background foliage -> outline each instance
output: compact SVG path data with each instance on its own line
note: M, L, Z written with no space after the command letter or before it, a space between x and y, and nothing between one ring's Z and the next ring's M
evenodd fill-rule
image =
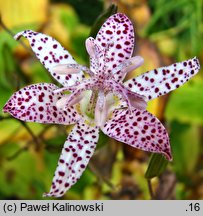
M2 113L2 108L13 92L24 86L32 83L47 82L55 82L33 55L27 47L26 41L22 44L14 40L11 35L25 29L32 29L55 37L65 48L69 50L78 62L88 64L84 42L90 33L91 27L98 16L113 3L117 4L119 12L125 12L134 23L136 28L136 46L135 53L144 57L146 63L137 70L129 74L129 78L151 69L196 56L203 62L203 20L202 16L203 6L203 0L170 0L124 0L113 1L103 0L62 0L58 1L40 0L0 0L0 14L2 22L0 28L0 141L0 199L42 199L42 193L49 190L54 171L64 142L70 128L61 126L24 123ZM130 147L124 144L116 142L101 134L97 150L88 168L78 182L62 199L148 199L152 198L161 199L203 199L203 75L202 70L196 77L179 89L149 103L148 110L156 115L165 125L169 132L174 160L168 164L163 161L164 171L157 177L147 180L145 175L149 162L150 154ZM155 157L155 164L160 165Z

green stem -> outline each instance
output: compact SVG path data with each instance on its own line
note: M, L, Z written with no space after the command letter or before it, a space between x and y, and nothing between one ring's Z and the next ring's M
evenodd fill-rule
M151 199L152 200L154 200L155 197L154 194L152 187L151 180L149 179L147 179L147 181L149 192Z
M19 122L24 126L22 127L26 127L25 128L31 136L36 145L36 146L35 150L38 151L39 151L41 145L38 139L28 125L24 122L19 120Z

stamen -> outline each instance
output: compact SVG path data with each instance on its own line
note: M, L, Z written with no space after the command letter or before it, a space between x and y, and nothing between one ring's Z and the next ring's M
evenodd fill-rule
M63 75L72 74L79 73L80 71L84 71L90 75L93 75L93 72L87 67L82 65L76 64L60 64L58 65L57 65L52 69L54 73L59 74L65 74Z
M67 109L69 107L74 105L82 100L84 96L84 91L90 90L94 87L95 83L95 80L85 80L84 82L79 84L78 86L74 86L74 88L73 92L69 94L66 101L64 102L65 99L63 99L60 101L59 102L59 107L62 103L63 106L65 103L65 107L63 108ZM69 87L65 87L60 89L55 90L55 93L60 92L68 91L66 90L71 88Z
M131 115L133 108L131 102L128 97L125 91L122 90L120 93L122 97L126 102L128 106L129 112L130 116Z
M91 58L98 59L99 53L101 52L101 48L97 45L94 38L90 37L86 39L85 46L86 44L86 49L88 53Z
M74 105L78 103L82 100L84 96L83 92L74 92L74 93L67 95L63 97L56 102L56 106L61 109L65 110L69 107Z
M75 85L73 86L67 87L59 88L53 91L54 94L61 93L65 92L72 91L76 90L77 87Z
M76 92L72 94L71 93L67 100L67 102L65 106L65 110L66 109L69 107L74 105L78 103L82 100L84 96L84 92Z
M133 108L141 109L145 109L146 108L146 104L145 97L136 93L132 92L121 84L117 82L114 80L109 80L111 81L106 81L106 89L108 89L108 91L113 92L121 97L126 103L130 111L134 109Z
M124 73L127 73L139 67L144 63L144 59L140 56L136 56L134 57L133 57L126 61L126 63L127 63L125 68L122 69L126 72Z
M126 95L125 87L113 80L108 81L106 82L108 90L115 93L116 94L120 95L122 99L126 102L128 107L129 107L130 111L132 109L131 106L131 104L127 94Z
M115 68L113 69L112 74L114 74L114 76L118 76L121 77L120 80L121 81L124 79L127 73L132 71L139 67L144 63L144 59L140 56L136 56L134 57L133 57L124 61Z
M64 87L54 90L54 93L62 93L68 91L72 91L70 92L82 89L85 90L91 90L95 84L95 79L84 79L83 82L75 84L75 85Z
M128 98L130 102L130 103L132 106L133 107L137 109L144 110L146 109L147 104L146 100L143 99L146 97L136 97L138 96L133 93L132 94L128 93L127 96L128 94Z
M86 40L86 49L90 57L90 65L91 65L90 67L91 69L94 73L95 74L99 73L100 68L101 64L100 66L100 60L104 59L103 58L103 51L101 47L97 44L94 38L90 37Z

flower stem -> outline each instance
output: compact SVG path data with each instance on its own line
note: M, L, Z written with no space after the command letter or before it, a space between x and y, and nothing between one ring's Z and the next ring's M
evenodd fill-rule
M3 21L1 15L0 16L0 26L13 38L15 34L9 29ZM33 55L32 51L31 50L23 41L19 41L19 42L27 51Z
M147 182L150 195L151 199L151 200L155 199L154 193L152 188L151 179L147 179Z
M19 120L19 122L24 126L22 127L26 127L25 128L31 136L32 137L34 142L35 142L36 146L35 148L37 152L38 150L39 152L40 146L40 144L39 140L35 135L28 125L24 122Z
M17 157L23 152L27 150L28 150L28 146L25 146L21 148L12 155L6 158L9 162L10 161L16 158Z

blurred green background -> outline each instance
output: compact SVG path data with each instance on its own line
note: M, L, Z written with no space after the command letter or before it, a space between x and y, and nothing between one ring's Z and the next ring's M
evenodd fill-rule
M0 199L42 199L42 193L49 190L61 149L69 131L68 127L53 125L44 125L36 123L24 123L1 112L3 106L9 98L16 90L29 84L43 82L55 82L29 50L13 39L11 35L25 29L32 29L53 36L72 54L79 63L88 64L87 55L84 44L85 40L89 35L92 26L97 17L113 3L117 4L119 12L125 13L134 22L136 34L136 42L135 53L142 56L145 60L144 65L137 70L129 74L128 78L135 76L148 70L197 56L202 63L203 59L203 0L147 0L121 0L117 1L99 0L34 0L0 0L0 14L2 22L0 28ZM151 188L154 192L154 199L203 199L203 74L201 70L189 83L169 94L158 99L151 101L148 106L148 110L157 116L164 124L169 132L174 160L169 164L161 175L152 179L150 183ZM62 199L150 199L149 185L145 177L145 173L149 163L150 153L134 149L124 144L116 142L101 134L97 149L88 167L77 184L70 189Z

